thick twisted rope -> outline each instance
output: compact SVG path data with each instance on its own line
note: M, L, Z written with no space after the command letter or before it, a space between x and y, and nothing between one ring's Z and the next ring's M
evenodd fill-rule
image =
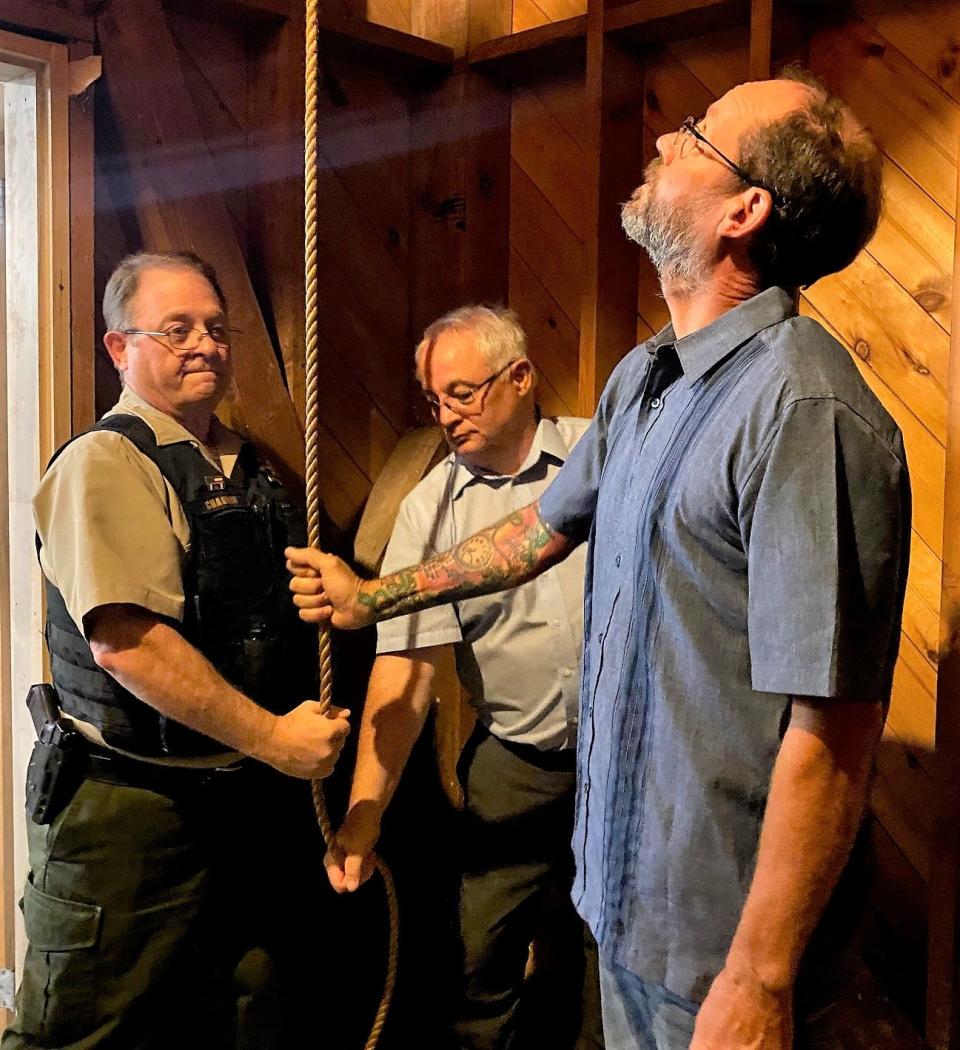
M305 105L305 310L306 406L306 493L309 545L319 549L321 508L319 477L319 397L318 288L317 236L318 102L318 0L306 0ZM384 991L364 1050L375 1050L388 1013L396 977L399 922L395 887L391 872L383 861L377 857L376 866L384 883L390 920L389 944ZM333 673L329 630L321 627L318 637L319 665L319 699L327 709L332 703ZM321 780L313 780L312 792L317 821L329 850L342 858L342 851L334 838Z

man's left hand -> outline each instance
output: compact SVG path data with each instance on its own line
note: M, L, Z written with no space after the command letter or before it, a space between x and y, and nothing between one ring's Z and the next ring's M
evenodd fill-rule
M793 1050L793 1004L791 991L771 991L751 970L735 969L729 965L717 975L698 1014L690 1050Z

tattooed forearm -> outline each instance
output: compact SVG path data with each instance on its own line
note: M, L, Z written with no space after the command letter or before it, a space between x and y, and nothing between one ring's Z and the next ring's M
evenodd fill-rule
M562 534L555 532L540 518L538 503L533 503L467 539L451 550L421 564L361 585L359 601L374 611L377 621L461 599L515 587L538 575L565 557L574 547Z

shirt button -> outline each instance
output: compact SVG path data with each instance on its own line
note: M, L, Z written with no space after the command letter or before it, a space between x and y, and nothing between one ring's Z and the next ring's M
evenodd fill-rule
M569 679L572 675L572 671L568 668L564 668L562 674L565 679Z
M655 410L660 408L662 404L662 400L658 395L652 399L650 403L650 407Z
M555 627L559 628L561 624L559 619L555 619L553 622Z

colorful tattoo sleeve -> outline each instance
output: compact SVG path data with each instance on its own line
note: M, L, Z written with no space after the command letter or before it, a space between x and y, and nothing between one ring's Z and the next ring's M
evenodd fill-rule
M513 513L494 525L471 536L449 551L420 564L360 585L359 601L373 611L378 621L445 603L511 588L528 581L565 557L574 548L571 543L541 519L537 502Z

